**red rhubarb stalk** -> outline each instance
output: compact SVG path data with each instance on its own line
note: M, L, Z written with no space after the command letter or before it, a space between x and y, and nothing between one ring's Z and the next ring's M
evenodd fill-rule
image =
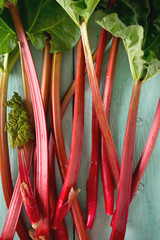
M92 142L91 155L91 159L89 175L87 183L87 228L92 229L96 213L97 203L98 180L99 163L100 151L100 137L98 119L97 119L94 105L92 105ZM97 77L98 84L100 84L101 72L105 47L106 46L107 32L106 30L102 29L100 38L99 43L97 55L95 68L95 72Z
M19 147L17 148L18 154L19 172L20 174L21 184L20 188L22 196L23 201L25 206L26 211L32 226L35 229L37 229L41 221L41 214L40 214L36 200L34 196L30 180L28 172L26 165L25 151L24 147Z
M55 154L56 148L53 136L51 131L49 139L49 194L50 212L50 223L51 221L56 207L57 199L56 183L55 174ZM59 226L58 229L52 229L52 235L53 239L62 240L62 239L67 240L68 240L68 235L65 223L66 222L62 221Z
M112 223L112 232L110 238L110 240L123 240L125 236L126 227L127 223L128 213L130 201L131 186L132 174L132 166L133 158L134 146L136 127L137 114L138 110L140 94L141 90L142 82L140 79L139 81L135 82L134 83L130 105L127 122L125 136L123 150L122 159L121 170L119 186L118 197L116 206L116 210L114 216L114 220Z
M49 39L47 39L45 45L43 52L43 63L42 72L41 87L41 91L43 103L45 114L46 116L47 114L48 106L50 90L50 86L51 72L51 59L50 46ZM34 155L34 192L36 192L36 181L37 163L36 148L35 146Z
M107 153L105 147L104 139L102 136L101 141L101 178L102 180L104 197L106 214L111 215L113 214L114 204L114 187L113 180L111 175L107 157ZM109 123L110 114L111 102L113 86L114 75L116 62L118 49L119 43L119 38L115 37L114 36L113 40L110 53L108 65L107 70L105 88L104 90L103 103L107 118L107 119Z
M150 158L156 142L160 128L160 98L159 100L155 115L151 128L146 144L142 153L141 157L135 170L132 177L131 195L131 198L130 200L131 202L137 190L139 184L146 169Z
M65 148L62 130L61 119L62 115L61 114L60 93L60 81L61 61L61 53L57 53L53 58L55 59L52 62L52 68L53 66L52 72L54 76L52 76L52 80L55 78L57 82L56 87L54 86L53 81L51 81L51 93L50 91L51 105L50 103L51 108L50 113L51 111L51 124L52 130L53 132L52 119L53 119L55 135L55 139L58 157L57 158L60 171L63 182L64 182L67 170L68 162L67 156ZM79 204L77 198L72 205L71 210L72 215L75 226L79 239L84 240L90 239L88 237L88 236L84 221Z
M47 114L48 105L49 99L50 86L51 72L51 59L50 46L48 38L46 41L45 47L43 53L43 63L42 74L41 87L41 91L44 107L45 114Z
M61 107L62 111L62 118L63 116L63 115L69 103L75 92L75 80L77 79L74 79L70 85L63 98L62 101ZM92 55L93 61L94 63L96 60L98 50L98 48L96 48L96 49ZM110 33L108 33L107 35L106 46L109 43L112 37ZM85 69L85 72L87 72L87 69Z
M74 193L72 189L73 188L75 188L77 182L81 159L83 142L83 138L84 118L84 104L85 72L85 63L83 51L82 41L80 40L78 44L77 51L77 68L76 77L75 98L74 111L73 124L72 137L70 154L66 177L57 205L53 226L56 228L63 214L65 215L64 209L65 203L68 197L68 202L73 195L74 197ZM77 195L77 193L75 193L75 198Z
M119 182L120 168L117 152L114 143L112 136L106 116L103 105L97 80L96 74L94 69L94 65L92 59L91 51L88 38L87 28L87 24L86 22L82 22L80 26L83 44L87 69L88 74L92 93L93 100L98 120L102 135L103 135L105 142L107 154L108 156L109 164L114 181L117 186Z
M5 102L7 101L7 97L8 81L9 74L13 67L19 56L19 55L18 51L15 55L11 66L8 66L7 61L8 63L8 57L6 54L6 62L5 71L1 73L0 90L0 96L1 94L0 103L0 119L1 117L0 126L0 162L1 178L4 195L7 207L8 209L10 203L13 192L13 186L11 176L10 166L9 159L8 145L7 136L7 132L5 131L6 113L6 109ZM24 239L29 239L25 225L22 220L21 218L20 218L17 225L17 232L19 236L21 239L26 238Z
M49 237L49 210L48 187L48 145L47 132L45 116L42 99L39 84L37 75L33 60L27 40L17 8L11 3L7 3L12 17L21 46L22 56L23 54L24 63L29 83L30 88L34 114L35 119L37 147L37 152L36 150L37 156L37 197L39 206L42 212L43 219L44 225L44 230L42 230L47 240Z

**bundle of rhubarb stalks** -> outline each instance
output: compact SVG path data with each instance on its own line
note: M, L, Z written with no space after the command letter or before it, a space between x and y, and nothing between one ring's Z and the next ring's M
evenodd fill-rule
M29 239L54 239L59 240L76 239L75 234L71 235L71 228L66 227L65 219L70 210L78 239L83 240L93 239L128 240L126 230L130 203L134 198L148 164L156 142L160 128L160 84L153 77L160 72L160 6L158 0L146 0L142 1L134 0L37 0L0 0L0 164L1 180L4 198L8 209L4 222L0 224L2 228L0 235L0 240L13 239L16 231L20 240ZM152 122L148 128L146 139L138 139L138 143L143 142L139 156L135 154L136 146L136 127L145 124L142 119L138 116L138 111L145 111L142 106L139 110L142 85L152 78L154 94L150 88L150 94L142 95L146 106L151 107L152 98L155 94L154 102L157 106L152 106ZM12 95L11 99L7 98L9 78L15 72L17 60L20 64L24 95L20 96L16 89L9 90ZM106 216L103 224L100 218L95 221L98 201L98 182L99 174L102 182L104 203L101 207ZM128 60L124 63L131 69L125 75L124 83L114 83L114 75L117 65L124 62L122 56ZM39 50L43 51L42 76L38 79L41 73L37 74L30 47L33 49L32 45ZM97 48L93 49L89 41L88 30L93 35L96 28L100 29ZM68 76L64 76L63 70L66 51L72 52L71 62L65 62L65 70L70 66L76 66ZM128 102L125 123L125 129L121 129L121 124L118 119L127 100ZM71 101L74 113L69 112L71 124L66 122L62 130L62 120L65 112L67 113ZM13 181L11 165L17 159L18 165L18 174L15 185ZM80 178L88 179L86 183L86 191L79 178L80 167L87 168L87 176L80 175ZM71 78L71 83L62 98L61 85L65 85L64 78ZM158 230L147 227L150 232L149 239L158 240ZM117 110L113 108L116 97L112 98L113 90L120 97ZM72 137L64 139L64 129L71 127ZM125 66L123 65L118 72L118 81L124 78ZM92 104L87 103L85 95L89 87L92 97ZM81 152L89 140L91 146L86 149L89 157ZM79 200L86 193L86 202L82 209ZM91 134L87 135L86 122L90 122ZM26 219L21 213L23 204L28 219L26 224ZM101 226L99 234L96 234L96 225L99 221ZM141 239L141 231L135 235L137 240ZM116 133L122 133L121 144L116 144L121 137ZM63 185L57 184L60 175ZM159 172L157 166L152 178ZM127 82L132 75L133 83ZM116 112L113 123L112 112ZM70 146L69 152L66 151L66 146ZM119 91L125 92L123 97ZM92 14L91 25L89 20ZM68 222L72 225L71 218ZM120 47L121 53L117 52ZM133 165L133 156L135 160ZM114 139L112 135L114 131Z

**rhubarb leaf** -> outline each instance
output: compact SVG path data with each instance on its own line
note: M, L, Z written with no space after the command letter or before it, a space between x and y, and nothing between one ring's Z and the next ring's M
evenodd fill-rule
M50 34L51 38L51 52L65 51L73 47L78 41L80 36L80 32L78 28L68 15L57 2L52 0L48 0L44 2L43 0L39 1L35 0L30 1L28 0L20 0L19 3L19 9L21 17L25 30L30 38L33 45L40 49L44 48L46 36L45 37L44 32Z
M39 1L35 0L18 0L18 8L22 21L25 30L32 43L35 47L39 49L43 49L45 45L45 40L47 37L44 33L50 34L51 38L51 52L65 51L75 46L78 41L80 37L80 33L79 29L69 16L57 2L52 0L46 0L45 2L42 0ZM4 8L3 12L0 16L0 54L9 53L13 51L18 41L14 26L9 12L7 8Z
M96 22L115 36L122 38L128 57L131 71L134 81L137 81L142 78L144 82L152 78L160 71L160 14L159 16L160 9L159 5L158 0L151 1L147 0L142 2L137 0L117 0L114 6L108 10L104 11L98 11L96 15Z
M43 49L45 45L45 41L47 38L47 36L42 33L36 33L38 34L34 33L30 33L28 32L27 34L33 45L34 46L38 49Z
M9 53L13 51L17 44L17 38L16 34L13 29L13 24L10 24L10 22L12 22L11 18L7 9L4 9L2 14L0 16L0 54L2 54Z
M66 11L73 20L79 27L82 21L88 22L89 19L92 13L96 7L100 0L66 0L57 0L57 1Z

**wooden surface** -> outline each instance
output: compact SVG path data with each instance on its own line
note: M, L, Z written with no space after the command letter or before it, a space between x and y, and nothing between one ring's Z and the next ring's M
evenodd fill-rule
M125 240L156 240L160 239L160 151L160 133L159 135L147 169L134 199L130 207L126 235ZM111 109L111 116L110 125L120 161L122 154L124 136L127 117L133 83L126 54L122 42L120 42L117 61ZM133 169L135 168L143 149L152 123L160 94L160 74L151 80L143 85L140 100L137 123L136 139L134 156ZM85 218L86 206L86 183L88 176L90 163L91 141L91 117L92 101L89 83L86 76L85 99L85 126L83 154L79 178L78 181L78 186L81 190L79 197L80 204ZM98 207L95 222L92 231L88 231L91 240L108 240L110 235L111 229L109 226L111 218L105 215L104 202L103 197L101 180L99 176ZM63 54L62 73L61 96L63 96L73 78L75 71L76 49L67 52ZM21 78L20 62L18 62L11 73L9 80L9 87L8 98L12 97L13 91L18 91L23 97L22 76ZM63 128L67 153L69 156L72 127L73 103L72 100L63 118ZM90 35L92 49L96 48L98 41L100 32L100 28L90 23L89 37ZM0 233L2 229L7 211L3 196L1 182L0 183ZM15 183L18 171L17 163L16 150L10 150L10 160L12 168L13 183ZM40 80L42 65L42 51L38 51L32 47L32 50L39 78ZM75 240L77 238L70 213L69 213L66 219L70 240ZM110 47L110 45L106 48L102 73L101 86L101 92L102 94L105 81L105 76ZM60 192L62 185L57 167L56 169L58 187ZM20 238L15 235L15 240ZM116 191L115 196L118 196Z

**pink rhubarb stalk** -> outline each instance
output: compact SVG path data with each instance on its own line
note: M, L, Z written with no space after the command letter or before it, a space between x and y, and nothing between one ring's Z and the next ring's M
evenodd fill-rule
M142 153L141 157L135 170L132 177L131 194L131 198L130 200L131 202L137 190L139 184L146 169L150 158L155 145L158 134L160 130L160 98L159 100L155 115L151 128L146 144Z
M96 116L96 113L94 105L92 107L92 142L91 155L91 159L89 175L87 183L87 228L92 229L96 213L97 203L98 180L99 163L100 151L100 136L98 120ZM95 72L97 77L98 84L100 84L101 72L102 67L103 59L106 43L107 35L107 31L104 29L102 29L100 38L99 43L97 55L95 68Z
M37 156L37 196L38 204L42 212L43 221L44 225L42 231L42 235L45 235L46 239L49 239L49 215L48 182L48 143L46 123L45 116L41 94L37 75L33 60L27 40L17 8L11 3L7 3L14 23L20 44L25 66L30 88L34 114L35 120L36 137L37 151L36 150Z
M104 139L102 136L101 141L101 178L102 180L104 197L106 214L111 215L113 214L114 204L114 187L113 180L111 175L107 157L107 153L105 147ZM110 114L111 102L113 86L115 68L118 50L119 42L119 38L115 37L114 36L113 40L110 53L108 65L107 70L105 88L104 90L103 103L107 118L107 119L109 123Z
M140 80L136 82L134 82L134 83L130 105L127 122L125 136L123 150L122 159L121 170L119 186L118 197L116 206L116 210L114 215L114 219L112 223L112 232L110 238L110 240L123 240L125 236L128 215L130 200L131 187L132 173L133 151L134 153L134 144L136 128L137 112L138 112L139 100L141 91L142 81Z
M5 222L2 232L2 238L7 239L11 239L14 237L15 231L20 214L23 202L21 194L19 190L20 190L21 181L20 180L20 175L18 175L17 181L15 187L12 198L10 203L9 208ZM34 127L33 111L32 106L30 92L28 84L28 82L25 70L23 59L21 52L21 47L20 49L20 53L21 63L23 82L24 87L25 103L28 112L30 116L30 122L32 126L32 130ZM28 171L29 173L30 171L33 154L34 142L35 141L31 140L29 142L25 144L24 148L25 154L26 163ZM26 235L22 235L22 239L30 239L26 231ZM23 231L23 226L21 228Z
M105 142L106 149L108 157L110 169L113 176L114 181L117 186L119 182L120 168L117 152L114 143L112 136L106 116L103 105L97 80L97 79L92 58L91 51L88 38L87 29L87 24L86 22L82 22L80 27L81 31L83 45L87 69L88 74L92 93L93 100L98 120L102 135L103 135Z
M75 193L73 188L75 188L77 182L81 159L83 142L83 138L84 118L84 104L85 72L85 63L83 51L82 41L80 40L78 44L77 51L77 68L76 77L75 98L74 111L73 124L72 137L70 154L66 177L57 205L53 226L56 228L58 224L68 212L70 206L70 198L71 200L77 197L78 192L76 193ZM65 212L64 207L67 203L68 207L66 206L66 210ZM65 203L67 199L68 197L68 201L69 202Z
M47 39L45 45L43 52L43 63L42 72L41 87L41 91L43 103L45 115L47 115L48 105L50 92L50 88L51 70L51 59L50 46L49 39ZM34 172L34 192L36 192L36 180L37 164L36 147L35 145L34 156Z

